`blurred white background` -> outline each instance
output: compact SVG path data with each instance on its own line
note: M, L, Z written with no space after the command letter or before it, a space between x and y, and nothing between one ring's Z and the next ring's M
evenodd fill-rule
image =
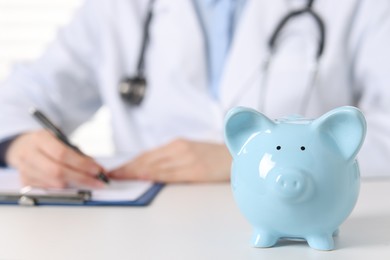
M81 5L83 0L0 0L0 82L4 80L10 72L14 64L24 62L32 61L42 53L49 42L55 38L58 28L67 24L76 10ZM107 156L113 154L113 149L110 136L111 132L107 123L109 119L108 113L105 109L101 109L93 119L78 129L71 139L83 150L88 154L96 156Z

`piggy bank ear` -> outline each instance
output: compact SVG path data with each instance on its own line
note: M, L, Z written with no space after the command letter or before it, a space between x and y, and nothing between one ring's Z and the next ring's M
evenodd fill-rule
M346 160L354 159L355 158L363 143L366 132L366 122L363 114L356 107L344 106L332 110L314 121L313 125L319 132L320 137L329 145L330 145L340 152Z
M264 115L260 113L255 110L249 108L239 107L235 107L228 112L225 118L225 141L228 148L232 156L234 157L238 155L244 145L253 134L263 130L270 129L276 124Z

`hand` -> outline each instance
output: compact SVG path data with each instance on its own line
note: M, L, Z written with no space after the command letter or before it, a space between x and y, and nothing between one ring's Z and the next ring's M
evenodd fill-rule
M230 175L231 157L225 145L190 141L188 140L178 139L168 144L143 154L121 167L109 173L109 176L114 179L140 179L171 183L180 182L205 182L228 181Z
M98 188L105 186L102 182L96 179L96 175L104 169L91 158L79 154L66 146L50 133L44 130L23 134L16 138L11 144L6 154L6 160L8 164L16 168L20 173L22 184L30 186L48 188L64 188L70 185L79 186L85 186Z

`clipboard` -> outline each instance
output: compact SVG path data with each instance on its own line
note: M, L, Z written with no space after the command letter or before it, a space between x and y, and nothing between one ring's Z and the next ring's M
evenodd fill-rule
M66 189L64 190L51 190L37 189L29 187L25 187L18 191L0 191L0 205L9 205L32 206L145 206L149 205L164 185L159 183L156 183L151 186L140 196L133 200L97 200L93 199L93 191L89 190Z
M149 205L164 186L162 183L155 183L144 181L111 181L107 189L98 189L94 190L82 189L65 189L61 190L47 189L40 189L28 187L23 187L19 179L19 175L17 171L13 169L5 168L0 168L0 205L42 206L145 206ZM113 168L119 165L125 161L126 157L115 157L111 158L97 159L108 168Z

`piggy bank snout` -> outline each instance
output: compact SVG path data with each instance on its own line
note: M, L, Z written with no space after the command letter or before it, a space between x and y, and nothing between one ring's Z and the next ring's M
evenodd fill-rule
M282 171L276 173L273 182L274 190L278 196L287 199L295 199L303 197L308 191L310 187L310 182L309 177L305 173L298 171Z

